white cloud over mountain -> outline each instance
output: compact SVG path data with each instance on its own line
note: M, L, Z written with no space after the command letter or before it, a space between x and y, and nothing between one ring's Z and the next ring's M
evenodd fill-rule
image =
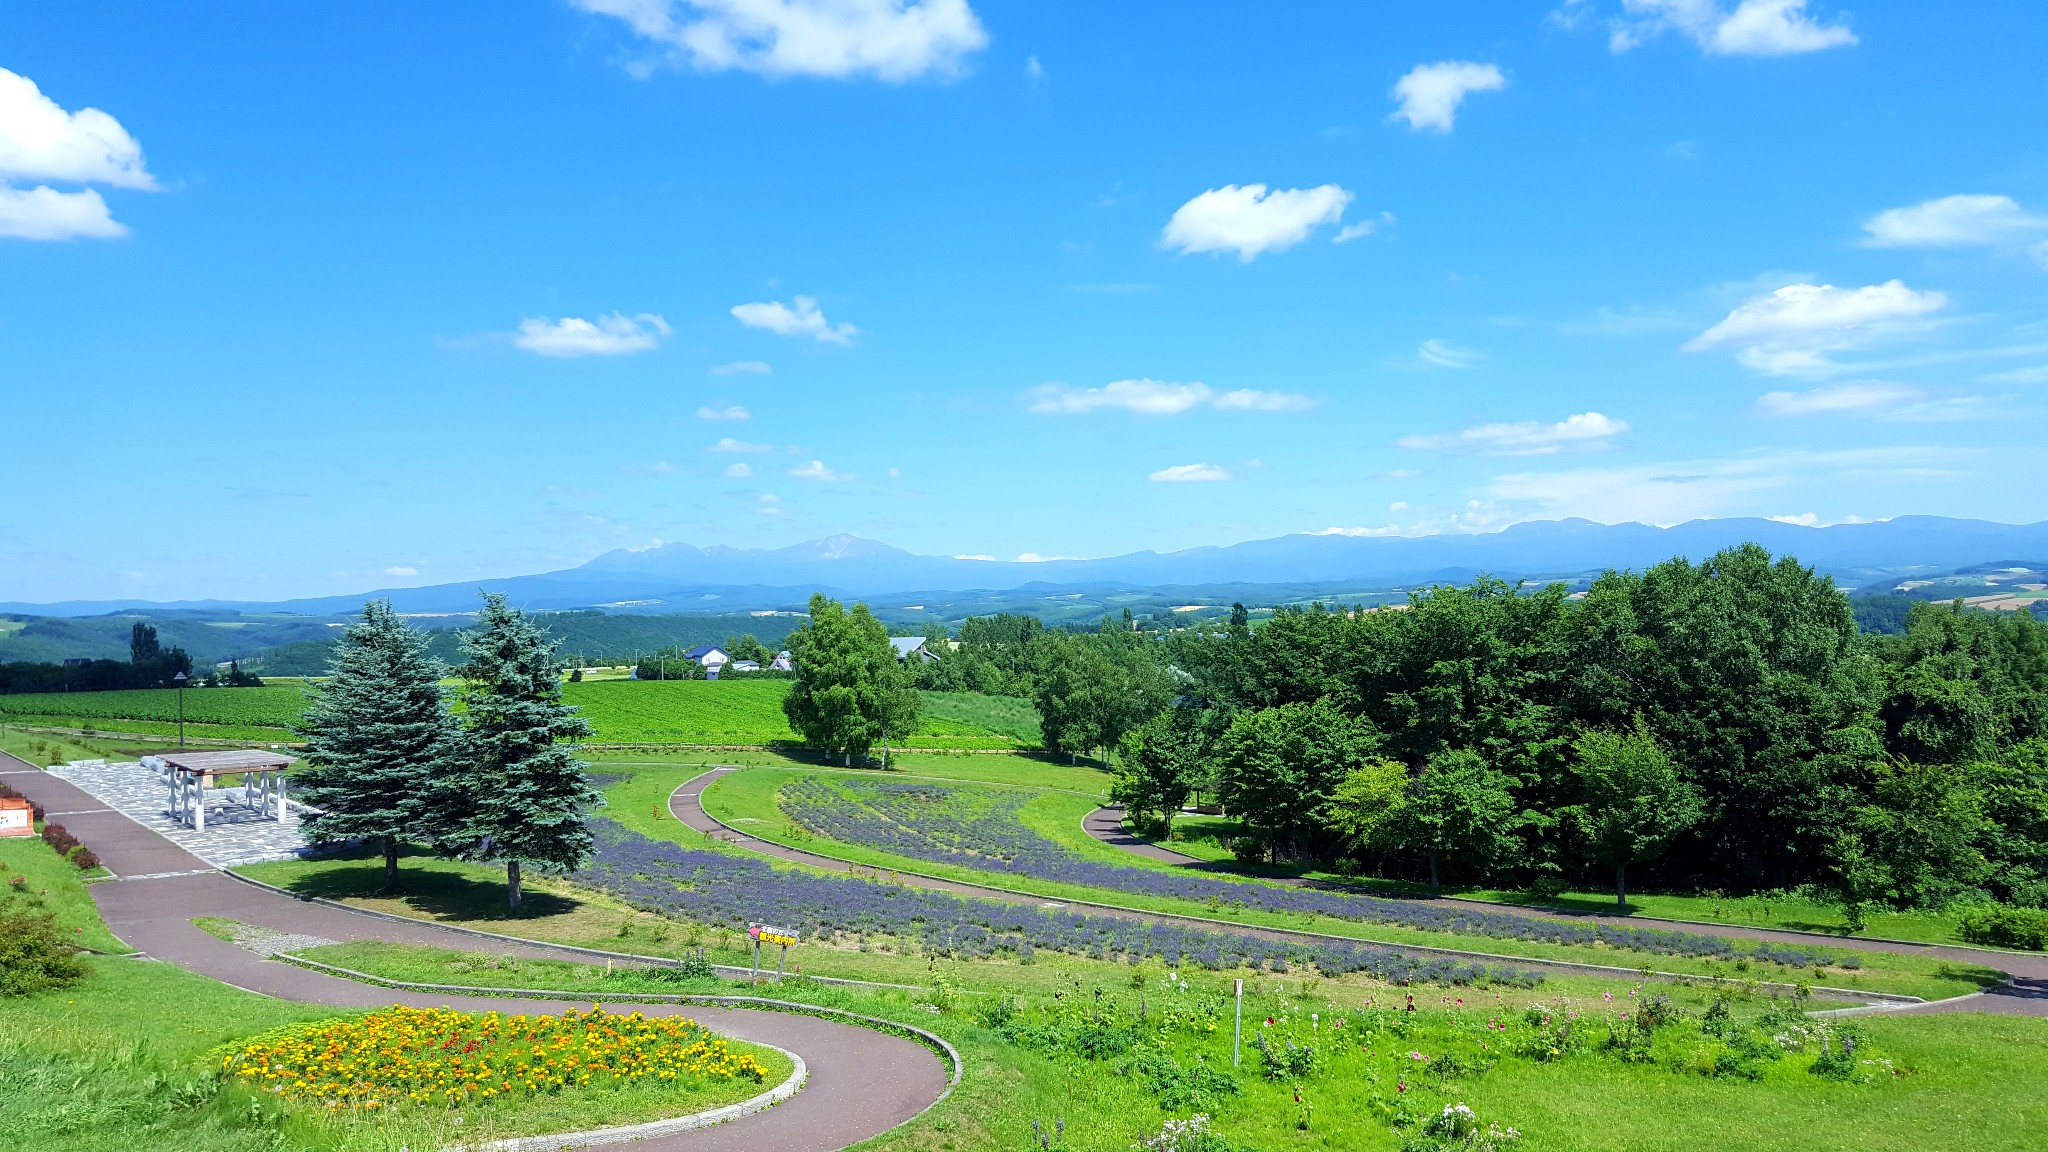
M1491 456L1524 456L1556 454L1565 451L1603 448L1630 429L1627 423L1596 412L1585 412L1554 423L1535 421L1476 425L1453 433L1408 435L1398 439L1397 446L1408 449Z
M1737 307L1728 316L1684 345L1687 351L1732 349L1745 366L1773 374L1821 373L1833 370L1828 353L1854 348L1919 322L1947 305L1944 293L1914 291L1896 279L1881 284L1849 289L1824 284L1796 283L1753 298Z

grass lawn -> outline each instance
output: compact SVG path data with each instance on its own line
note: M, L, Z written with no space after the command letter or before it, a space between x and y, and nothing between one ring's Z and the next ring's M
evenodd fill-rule
M98 914L88 890L86 874L70 862L59 857L40 837L0 838L0 886L0 901L29 901L52 914L59 926L75 944L102 952L126 953L132 950L108 931ZM18 890L11 883L18 876L24 881Z
M2048 1022L1974 1015L1853 1021L1860 1060L1845 1083L1813 1074L1817 1030L1768 998L1733 996L1724 1023L1706 1019L1714 998L1697 989L1672 989L1676 1017L1631 1055L1607 1046L1621 1014L1644 1004L1623 985L1608 1002L1596 982L1559 980L1538 991L1464 991L1464 1005L1431 989L1412 1014L1397 1010L1406 993L1342 981L1265 977L1247 980L1241 1065L1233 1069L1230 988L1226 975L1063 959L1032 965L934 962L932 991L856 990L791 979L770 994L916 1024L946 1036L961 1052L967 1071L960 1089L932 1111L864 1147L922 1152L1036 1147L1032 1124L1062 1129L1067 1152L1123 1152L1172 1119L1203 1111L1226 1137L1252 1149L1394 1149L1415 1119L1466 1102L1482 1119L1520 1129L1530 1150L1889 1150L2034 1148L2048 1105ZM309 949L309 957L399 980L491 986L715 993L734 990L730 982L667 983L596 966L491 958L401 945L359 943ZM1263 1031L1280 1052L1290 1040L1317 1053L1284 1075L1271 1076L1253 1041ZM1524 1014L1540 1005L1556 1022L1583 1013L1554 1057L1549 1033Z
M974 731L993 733L1008 738L1022 747L1035 748L1043 744L1040 723L1035 707L1028 698L992 696L971 692L921 691L927 726L942 722L962 725Z
M1414 945L1739 979L1750 978L1899 993L1938 999L1974 991L2000 978L1992 972L1923 957L1856 951L1861 969L1795 970L1769 962L1685 957L1595 945L1573 945L1432 931L1304 913L1270 911L1054 882L1016 873L993 874L965 866L920 860L861 845L824 839L792 823L775 804L776 791L805 770L761 768L731 774L714 783L702 796L706 811L747 834L855 863L993 885L1061 900L1084 900L1138 909L1206 917L1250 925L1306 930L1374 942ZM1093 805L1091 798L1046 791L1022 808L1019 818L1042 834L1069 844L1082 856L1120 865L1174 870L1171 864L1142 861L1080 833L1079 820ZM680 834L695 837L679 824L638 830L674 840Z
M1759 928L1800 930L1850 936L1841 909L1794 894L1770 893L1747 896L1631 892L1627 905L1618 910L1612 893L1592 890L1570 891L1549 898L1511 890L1448 886L1443 895L1567 911L1717 923ZM1969 945L1960 935L1955 913L1929 911L1921 912L1874 912L1868 916L1864 936L1930 943ZM1173 839L1164 846L1209 862L1234 862L1225 840L1237 834L1237 823L1228 817L1184 816L1175 820ZM1421 894L1427 889L1414 883L1346 877L1333 872L1260 866L1246 869L1251 874L1299 876L1361 885L1390 894Z

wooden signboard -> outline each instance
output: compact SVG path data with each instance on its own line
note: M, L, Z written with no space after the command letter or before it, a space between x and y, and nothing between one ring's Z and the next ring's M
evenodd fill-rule
M760 947L764 943L780 946L776 977L781 981L788 948L798 943L798 933L794 930L783 929L764 924L750 923L747 931L754 944L754 965L752 979L758 979L760 964Z
M21 797L0 798L0 837L11 836L30 837L35 835L33 824L33 807L30 801Z

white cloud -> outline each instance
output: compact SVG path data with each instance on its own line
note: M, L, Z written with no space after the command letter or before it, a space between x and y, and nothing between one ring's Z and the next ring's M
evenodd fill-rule
M723 475L728 478L739 479L749 478L754 474L751 466L744 462L735 462L725 469Z
M391 566L383 570L383 575L398 577L412 577L418 574L417 568L410 566Z
M1460 348L1435 338L1424 341L1418 348L1416 355L1419 360L1426 364L1440 367L1462 369L1471 367L1484 358L1482 353Z
M1513 503L1523 515L1578 516L1609 523L1630 521L1667 525L1704 517L1726 515L1752 505L1757 493L1777 489L1808 490L1824 476L1852 480L1870 477L1930 479L1955 477L1954 470L1934 466L1953 463L1963 451L1904 446L1827 452L1761 453L1734 458L1664 462L1613 468L1586 468L1502 475L1489 484L1489 495Z
M886 475L891 479L901 479L902 474L899 468L891 467L886 470Z
M1299 411L1312 407L1314 402L1305 395L1250 389L1238 389L1218 394L1211 403L1213 407L1220 410L1263 411Z
M7 180L30 180L154 190L160 187L145 166L140 146L113 117L93 107L67 113L26 77L0 67L0 237L34 240L120 237L127 230L113 219L101 193L91 188L67 191L41 184L25 189L12 187Z
M1500 90L1506 86L1506 78L1496 65L1464 61L1443 61L1415 67L1398 81L1390 93L1399 106L1388 118L1406 120L1412 130L1452 131L1458 105L1469 93Z
M745 407L733 404L714 406L704 406L699 408L696 414L700 420L737 420L742 421L750 419L750 412Z
M1230 480L1230 474L1223 468L1205 463L1196 463L1172 466L1149 473L1147 479L1152 482L1176 483L1181 482L1216 482Z
M670 463L666 461L658 461L649 467L647 471L658 474L666 474L674 471L674 466Z
M1382 211L1375 219L1349 224L1340 229L1333 239L1333 243L1344 243L1369 236L1381 227L1394 225L1396 218L1391 212Z
M993 562L997 559L993 555L985 554L956 554L953 558L957 560Z
M1077 559L1077 557L1052 555L1042 555L1036 552L1028 552L1019 553L1014 562L1023 563L1041 563L1053 561Z
M1240 389L1219 393L1203 383L1178 383L1141 379L1116 381L1099 388L1077 388L1059 383L1048 383L1029 390L1030 410L1035 413L1070 414L1091 412L1103 409L1119 409L1142 415L1174 415L1206 405L1221 410L1248 411L1299 411L1313 406L1314 400L1299 394L1248 389Z
M1264 252L1283 250L1304 241L1318 226L1338 222L1354 195L1334 183L1307 189L1269 190L1267 184L1229 185L1199 194L1178 208L1163 230L1160 242L1183 253L1234 251L1246 262Z
M789 471L790 477L823 482L844 482L854 479L853 475L836 472L828 468L819 460L813 460Z
M741 360L713 366L708 370L711 375L720 376L751 375L767 375L772 373L772 365L758 360Z
M1312 536L1376 537L1399 536L1403 534L1401 529L1393 524L1380 527L1356 526L1350 527L1334 526L1305 533Z
M1766 519L1776 522L1792 525L1808 527L1819 527L1820 519L1817 513L1811 512L1796 514L1769 515Z
M1626 422L1609 418L1596 411L1570 415L1562 421L1547 424L1539 421L1484 424L1445 434L1404 436L1397 441L1398 446L1406 449L1478 454L1492 456L1551 455L1570 449L1597 449L1607 447L1614 438L1630 430Z
M1046 75L1046 71L1036 55L1029 55L1025 67L1025 75L1034 80L1043 79Z
M1773 374L1823 372L1832 369L1826 353L1855 347L1902 328L1944 307L1948 300L1941 292L1915 292L1896 279L1881 284L1852 289L1806 283L1786 285L1767 295L1752 298L1683 347L1690 352L1732 347L1744 365Z
M1867 235L1864 244L1871 247L1927 247L1981 245L1992 244L2025 233L2048 229L2048 219L2028 214L2010 197L1999 195L1962 195L1941 197L1907 207L1885 210L1864 224Z
M86 189L73 192L63 192L44 186L23 190L0 184L0 237L36 240L63 240L77 238L112 238L126 235L126 228L112 219L107 205L98 190Z
M671 328L660 315L645 313L630 317L615 312L609 316L601 316L594 322L570 316L553 322L544 317L523 320L512 338L514 346L540 355L561 358L620 355L652 350L672 332Z
M145 166L140 146L112 116L92 107L69 114L41 92L32 80L0 67L0 178L99 184L152 191L159 186Z
M794 308L777 301L741 304L730 309L731 314L747 327L764 329L780 335L803 337L807 336L823 342L850 344L859 331L849 323L830 324L813 298L801 295L794 297Z
M1716 0L1622 0L1625 17L1613 23L1609 46L1616 52L1624 52L1670 29L1691 37L1709 55L1792 55L1857 44L1859 39L1842 23L1823 24L1807 12L1807 0L1741 0L1732 11L1722 9Z
M729 437L720 439L705 450L720 453L766 453L774 450L770 445L745 442Z
M1922 394L1918 389L1882 381L1851 381L1797 392L1774 391L1759 397L1758 408L1772 415L1790 416L1867 411L1892 408L1918 400Z
M571 0L584 11L620 18L640 37L664 48L670 61L707 71L744 70L773 76L868 77L897 83L924 76L954 77L964 69L964 58L986 46L989 38L965 0Z

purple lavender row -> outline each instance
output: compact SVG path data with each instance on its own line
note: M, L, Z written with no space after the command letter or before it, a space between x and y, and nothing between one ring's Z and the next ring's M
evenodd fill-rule
M1694 933L1542 919L1373 896L1194 875L1090 860L1024 826L1020 813L1031 794L993 789L957 789L935 784L806 776L788 783L778 793L778 805L795 823L819 835L916 859L1148 896L1201 902L1217 910L1241 909L1314 914L1433 931L1567 945L1600 945L1643 952L1698 958L1748 957L1802 968L1836 962L1829 953L1762 943L1745 952L1723 938Z
M1216 970L1244 967L1276 971L1310 967L1329 975L1361 972L1381 981L1465 984L1483 980L1529 986L1541 981L1539 973L1437 957L1410 955L1391 948L1336 942L1310 944L978 899L847 876L823 875L724 853L686 849L639 835L607 819L589 821L598 846L593 861L574 878L646 910L715 927L742 929L750 921L772 922L824 940L874 936L912 939L928 952L967 959L1003 956L1029 961L1040 950L1128 963L1155 957L1172 966L1192 964Z

